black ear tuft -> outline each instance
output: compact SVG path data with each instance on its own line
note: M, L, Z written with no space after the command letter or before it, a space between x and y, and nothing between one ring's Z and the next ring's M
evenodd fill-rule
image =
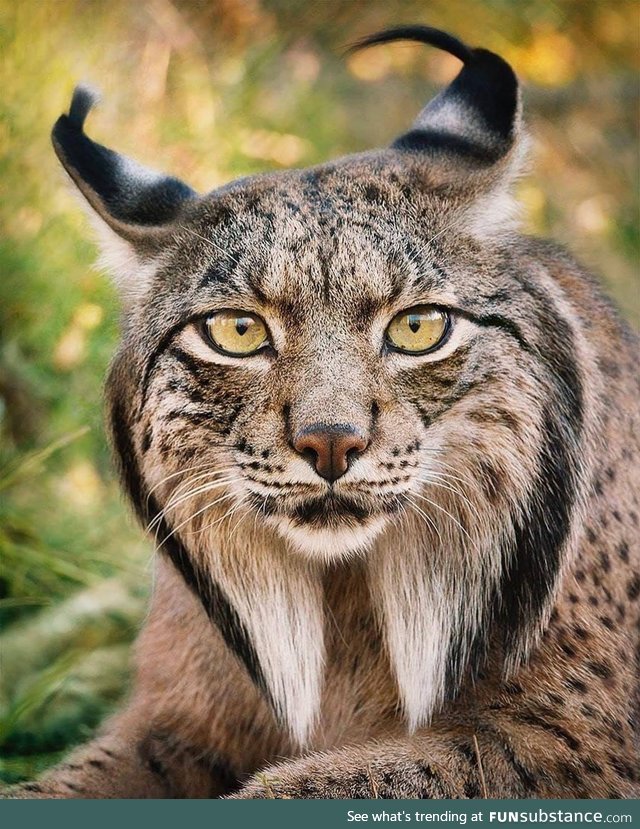
M393 146L401 150L450 154L483 164L491 164L501 159L513 146L519 129L519 87L517 79L509 64L497 55L484 49L471 49L455 37L439 30L424 26L412 26L393 29L377 33L365 38L354 45L351 50L400 40L421 42L450 53L463 62L463 69L450 85L424 108L414 123L412 129L394 142Z
M111 228L125 238L139 237L141 228L164 226L176 217L186 200L196 196L193 190L177 179L156 173L117 153L91 140L83 131L84 123L90 110L97 100L97 94L88 87L80 86L75 89L68 115L62 115L53 126L52 141L56 152L62 164L92 207Z
M74 89L68 117L70 124L75 128L79 130L83 129L86 118L92 108L98 103L100 96L98 91L87 85L81 84Z
M452 54L465 64L472 59L472 50L461 41L452 35L432 27L415 25L411 26L397 27L372 34L357 41L347 49L347 54L370 46L405 40L425 43Z

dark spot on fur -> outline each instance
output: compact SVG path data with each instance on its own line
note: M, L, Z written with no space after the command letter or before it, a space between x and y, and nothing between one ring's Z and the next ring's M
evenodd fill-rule
M28 783L21 784L21 788L26 791L29 791L37 793L42 793L46 790L39 784L34 782L26 782Z
M613 672L611 666L605 662L597 661L590 661L586 663L589 670L595 675L603 679L611 679Z
M570 677L566 679L564 684L568 687L582 694L586 694L588 690L587 685L582 681L574 677Z
M364 196L366 200L370 202L377 203L384 202L384 198L379 188L372 184L367 184L364 189Z
M467 780L464 782L463 789L464 793L467 798L472 799L480 797L481 792L479 785L476 781Z
M589 632L585 628L580 625L575 625L573 628L575 634L580 640L585 640L589 638Z
M145 430L142 442L142 452L144 453L148 452L152 442L153 432L152 428L150 427Z
M582 777L576 770L573 766L565 763L560 763L559 767L563 777L566 782L575 785L582 783Z
M629 559L629 547L627 542L623 540L620 544L618 548L618 554L620 558L624 563L628 563Z
M543 707L537 712L522 712L516 716L520 721L541 729L553 735L564 742L573 752L580 748L580 741L576 738L565 728L550 720L554 716L555 712L551 709L547 709Z
M518 759L513 750L506 742L500 741L498 745L505 755L508 761L518 776L523 787L525 797L534 795L539 791L538 782L535 775Z
M620 777L622 777L632 782L634 782L636 778L636 773L632 766L622 759L614 755L608 755L612 766Z
M640 574L635 573L632 579L629 580L627 584L627 597L632 601L636 600L640 594Z

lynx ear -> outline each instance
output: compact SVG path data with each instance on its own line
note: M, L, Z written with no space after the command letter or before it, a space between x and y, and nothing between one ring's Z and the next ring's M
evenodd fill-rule
M392 146L397 149L414 153L421 153L436 161L450 161L446 166L449 174L455 174L456 165L468 175L469 167L486 169L507 156L516 143L520 127L520 98L518 81L512 69L502 58L485 49L472 49L451 35L425 25L390 29L367 37L355 44L352 49L401 40L422 42L452 54L461 60L464 65L457 77L420 112L410 131L399 137Z
M84 123L89 112L97 100L97 94L86 86L78 86L74 91L68 116L62 114L52 129L52 142L59 159L89 204L95 217L99 219L97 223L102 245L103 263L119 277L130 276L126 271L138 270L156 256L186 201L196 197L196 193L179 180L150 171L133 161L91 140L84 132Z

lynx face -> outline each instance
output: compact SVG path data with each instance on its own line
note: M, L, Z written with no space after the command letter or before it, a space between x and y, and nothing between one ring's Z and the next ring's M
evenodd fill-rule
M254 186L248 218L244 193L215 200L185 227L186 253L178 243L138 313L172 321L155 333L162 345L146 368L148 387L141 413L140 449L148 477L170 503L172 492L186 499L176 506L182 521L202 509L202 526L235 510L235 523L265 520L298 550L329 559L366 547L377 534L408 511L421 515L434 487L454 496L460 489L455 480L464 473L459 434L468 418L494 417L502 399L508 401L504 428L515 428L522 414L512 402L513 380L499 367L520 348L496 319L490 326L477 310L480 273L489 293L505 280L494 257L470 238L463 259L447 257L444 233L436 250L428 245L445 208L435 200L420 206L418 194L403 194L399 176L372 179L344 165ZM495 378L481 398L467 394L490 373ZM415 209L424 209L424 226L416 233ZM467 446L467 451L482 463L483 448ZM398 205L389 217L386 204ZM193 474L179 474L193 465Z
M315 169L244 179L202 197L175 179L153 174L88 139L82 128L94 97L81 87L53 130L54 145L67 170L97 215L106 263L120 282L125 306L124 331L107 386L111 427L124 481L138 511L221 631L302 745L318 713L323 663L322 567L361 553L410 728L425 723L446 695L453 696L467 670L481 668L492 632L499 631L507 674L529 651L546 623L563 562L572 556L588 477L596 409L583 377L594 361L588 340L555 279L525 250L515 231L509 189L522 153L518 84L510 67L497 56L425 27L381 33L367 44L410 36L451 52L465 65L453 83L421 112L412 129L386 150L351 156Z

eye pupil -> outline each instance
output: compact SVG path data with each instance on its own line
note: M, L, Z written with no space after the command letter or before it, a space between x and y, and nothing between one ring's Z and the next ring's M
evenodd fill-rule
M248 330L250 325L249 321L245 319L238 319L236 323L236 329L237 333L241 336L245 334Z
M410 316L408 320L408 326L413 333L417 333L420 328L421 324L420 319L414 316Z

